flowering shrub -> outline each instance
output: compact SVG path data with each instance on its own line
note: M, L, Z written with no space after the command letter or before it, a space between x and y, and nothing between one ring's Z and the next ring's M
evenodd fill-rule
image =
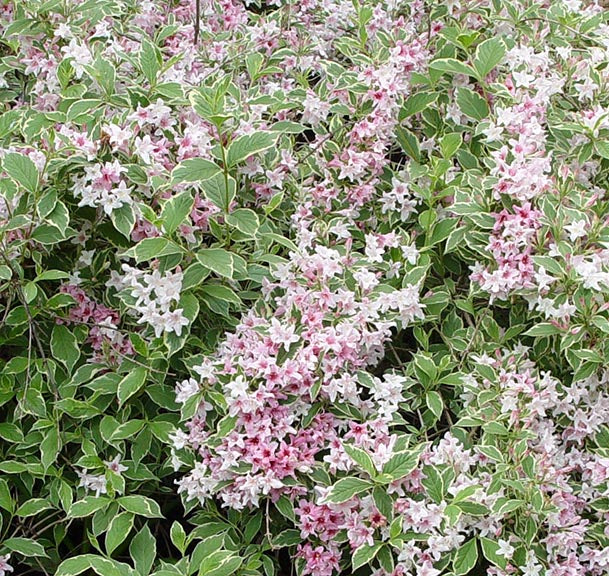
M609 24L601 0L448 2L401 1L77 0L0 0L0 45L0 573L108 576L237 575L510 576L604 575L609 569L609 214L607 195L609 156Z

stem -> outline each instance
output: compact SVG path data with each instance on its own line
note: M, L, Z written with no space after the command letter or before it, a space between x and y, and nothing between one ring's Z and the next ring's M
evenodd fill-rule
M196 0L195 5L195 12L194 35L194 44L197 44L198 42L199 37L200 33L200 0Z
M229 175L227 162L226 155L226 150L224 144L222 140L222 135L218 128L220 146L222 158L225 190L225 198L224 209L226 237L225 245L228 247L231 240L230 227L226 219L227 214L228 215L230 207L229 186Z

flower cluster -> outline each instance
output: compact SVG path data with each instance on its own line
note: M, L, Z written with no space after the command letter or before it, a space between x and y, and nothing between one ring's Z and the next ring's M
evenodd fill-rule
M90 326L87 339L95 353L92 359L96 361L105 361L115 364L124 356L134 354L134 350L127 335L119 330L120 317L118 312L99 303L90 298L82 288L73 284L65 284L60 287L62 293L70 295L76 303L70 308L66 319L58 318L58 323L67 322L65 323L84 324Z
M16 572L150 574L176 573L324 576L352 573L367 576L541 576L603 575L609 571L609 204L609 27L601 0L468 2L312 0L30 1L0 1L0 402L0 575ZM85 524L88 553L80 553Z
M167 272L163 275L157 270L147 273L123 263L122 269L125 274L118 279L117 289L125 290L134 301L132 308L139 315L138 324L147 324L152 327L157 338L165 332L174 332L177 336L181 335L183 327L190 323L183 313L183 309L175 306L179 302L182 286L183 274L179 271Z

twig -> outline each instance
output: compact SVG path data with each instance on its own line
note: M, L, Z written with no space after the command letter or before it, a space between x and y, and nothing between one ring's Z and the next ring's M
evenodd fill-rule
M198 42L199 37L200 33L200 0L196 0L195 5L195 12L194 35L194 44L197 44Z

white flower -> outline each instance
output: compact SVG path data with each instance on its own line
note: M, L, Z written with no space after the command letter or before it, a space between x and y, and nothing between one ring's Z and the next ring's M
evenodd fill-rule
M229 392L231 397L235 398L247 396L249 387L243 376L237 376L236 378L227 384L226 383L225 389Z
M81 285L83 281L80 277L80 271L76 270L72 273L69 273L68 282L69 284L76 285L76 286Z
M113 270L110 273L110 279L105 283L106 287L111 287L118 291L122 290L124 287L123 278L117 271Z
M169 438L172 442L173 446L176 450L180 450L184 448L189 442L189 438L187 434L178 428L177 430L171 434Z
M573 242L580 238L587 236L587 230L588 224L586 219L580 219L564 227L569 233L570 240Z
M7 562L10 558L10 554L8 554L0 556L0 576L4 576L9 572L13 572L13 567Z
M109 136L109 142L113 147L113 151L115 151L121 147L127 146L129 142L133 135L133 133L131 129L127 127L123 128L115 124L108 124L107 126L103 127L103 131Z
M497 543L498 543L499 547L497 550L497 554L506 558L506 559L510 559L515 551L514 547L510 545L509 540L504 540L500 538Z
M65 39L69 39L73 37L73 34L69 26L65 23L60 23L54 32L54 36L57 37Z
M372 262L382 262L385 249L381 247L379 242L377 236L373 234L367 234L365 238L366 242L365 253L368 259Z
M302 123L310 123L313 127L326 119L330 109L330 104L319 99L315 93L309 89L303 102L303 108Z
M503 128L491 122L488 127L481 132L486 136L486 142L491 142L496 141L500 139L503 133Z
M165 325L165 331L170 332L174 332L178 337L181 336L182 328L189 324L189 320L183 315L183 309L177 309L173 311L168 311L163 314L163 318Z
M521 87L528 88L532 85L530 84L535 81L536 77L535 75L527 73L525 70L521 72L512 72L512 76L514 80L515 87Z
M550 286L550 285L557 279L546 273L545 267L540 266L538 270L535 274L535 281L538 287L538 291L542 292L543 291Z
M119 475L124 471L125 471L129 468L121 464L120 463L121 456L118 453L113 460L109 461L104 461L104 463L108 469L114 472Z
M289 349L291 344L299 341L300 337L295 332L294 325L290 324L288 325L280 323L276 318L272 318L271 322L271 326L269 330L269 335L273 343L276 344L282 345L286 351Z
M144 138L136 137L134 144L134 151L142 160L146 164L151 164L151 156L154 152L156 147L152 141L149 135L145 135Z
M91 266L93 257L95 254L95 250L83 250L78 260L78 264L82 266L82 267L86 267Z
M107 484L106 479L104 475L93 475L87 473L86 468L81 472L77 471L77 475L79 476L80 480L79 487L84 487L86 491L94 491L97 498L102 494L107 494Z
M63 52L66 57L71 58L71 65L74 70L76 79L81 79L87 65L91 64L93 60L90 50L85 46L81 44L74 38L72 38L68 46L61 47L61 52Z
M196 394L199 390L199 384L192 378L186 379L176 385L176 401L179 403L184 403L190 398Z
M210 361L206 360L201 364L192 368L202 379L214 379L215 369L213 365Z
M361 268L355 271L353 274L354 279L357 281L363 291L367 291L373 288L379 284L376 274L366 269Z
M421 565L417 566L416 576L438 576L442 571L435 569L430 561L426 561Z
M174 471L175 472L177 472L181 467L184 463L182 462L175 452L172 451L171 458L171 464Z
M402 256L412 265L416 265L419 256L419 252L414 244L407 245L401 246Z

